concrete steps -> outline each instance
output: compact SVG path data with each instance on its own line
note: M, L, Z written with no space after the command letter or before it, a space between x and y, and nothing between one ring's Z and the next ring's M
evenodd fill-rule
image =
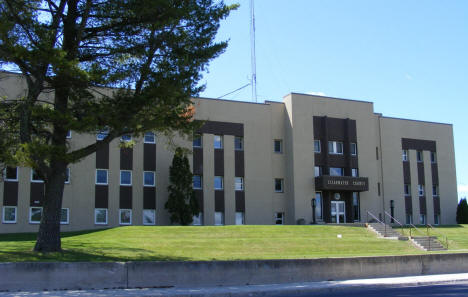
M442 251L447 250L437 239L437 237L433 236L413 236L412 238L411 236L411 241L417 246L422 249L428 251Z
M389 239L408 240L408 237L404 236L403 236L398 232L394 230L393 229L390 225L386 224L386 225L379 223L370 223L366 225L369 229L376 233L381 237Z

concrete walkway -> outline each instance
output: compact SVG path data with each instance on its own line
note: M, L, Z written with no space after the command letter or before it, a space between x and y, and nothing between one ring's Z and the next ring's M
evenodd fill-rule
M338 281L333 281L302 283L267 285L259 285L228 287L206 287L193 289L183 288L120 289L100 290L67 291L33 292L0 292L0 297L46 296L51 297L55 296L74 297L86 297L90 296L103 297L119 296L126 297L135 297L139 296L146 297L154 296L181 297L229 297L252 296L295 296L331 292L342 290L385 287L423 286L439 284L447 284L468 281L468 273L460 274L429 275L421 276L414 276L390 278L366 279Z

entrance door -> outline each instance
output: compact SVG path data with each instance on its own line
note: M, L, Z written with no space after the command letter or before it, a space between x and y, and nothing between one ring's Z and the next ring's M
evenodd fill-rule
M345 202L343 201L331 201L331 223L338 223L338 224L347 222L346 221L345 208Z

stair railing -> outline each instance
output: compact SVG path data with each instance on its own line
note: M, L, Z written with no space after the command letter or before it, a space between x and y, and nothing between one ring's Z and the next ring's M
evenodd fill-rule
M414 224L411 223L407 225L411 226L410 227L410 237L414 236L411 234L415 232L412 232L412 229L414 229L414 231L418 232L423 235L424 235L424 232L417 228Z
M402 235L405 235L404 228L403 224L399 222L399 221L386 211L384 211L385 215L387 215L391 220L392 222L392 220L397 223L400 227Z
M435 229L431 224L427 224L427 229L428 235L429 237L429 230L430 230L440 236L444 239L445 239L445 244L448 251L449 248L448 237L446 235L436 231L436 227ZM443 241L440 242L443 244Z
M366 221L369 222L369 215L378 222L383 225L384 225L384 236L386 236L387 235L386 224L380 220L374 215L369 211L367 211L367 217Z

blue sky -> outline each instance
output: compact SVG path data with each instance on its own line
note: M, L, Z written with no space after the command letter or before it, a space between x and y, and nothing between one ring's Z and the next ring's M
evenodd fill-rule
M454 131L458 188L460 197L468 196L468 158L467 154L468 140L465 136L468 130L468 1L427 1L301 0L282 1L278 0L255 0L256 22L257 88L259 102L266 100L281 101L283 96L291 92L314 93L336 97L370 101L374 102L375 111L388 116L449 123L453 123ZM249 33L250 19L249 0L234 1L226 0L226 3L240 3L240 8L232 13L222 24L218 36L219 40L229 40L229 46L225 53L212 62L203 80L207 88L200 96L216 98L247 84L250 76L250 40ZM247 101L252 100L250 87L223 98Z

